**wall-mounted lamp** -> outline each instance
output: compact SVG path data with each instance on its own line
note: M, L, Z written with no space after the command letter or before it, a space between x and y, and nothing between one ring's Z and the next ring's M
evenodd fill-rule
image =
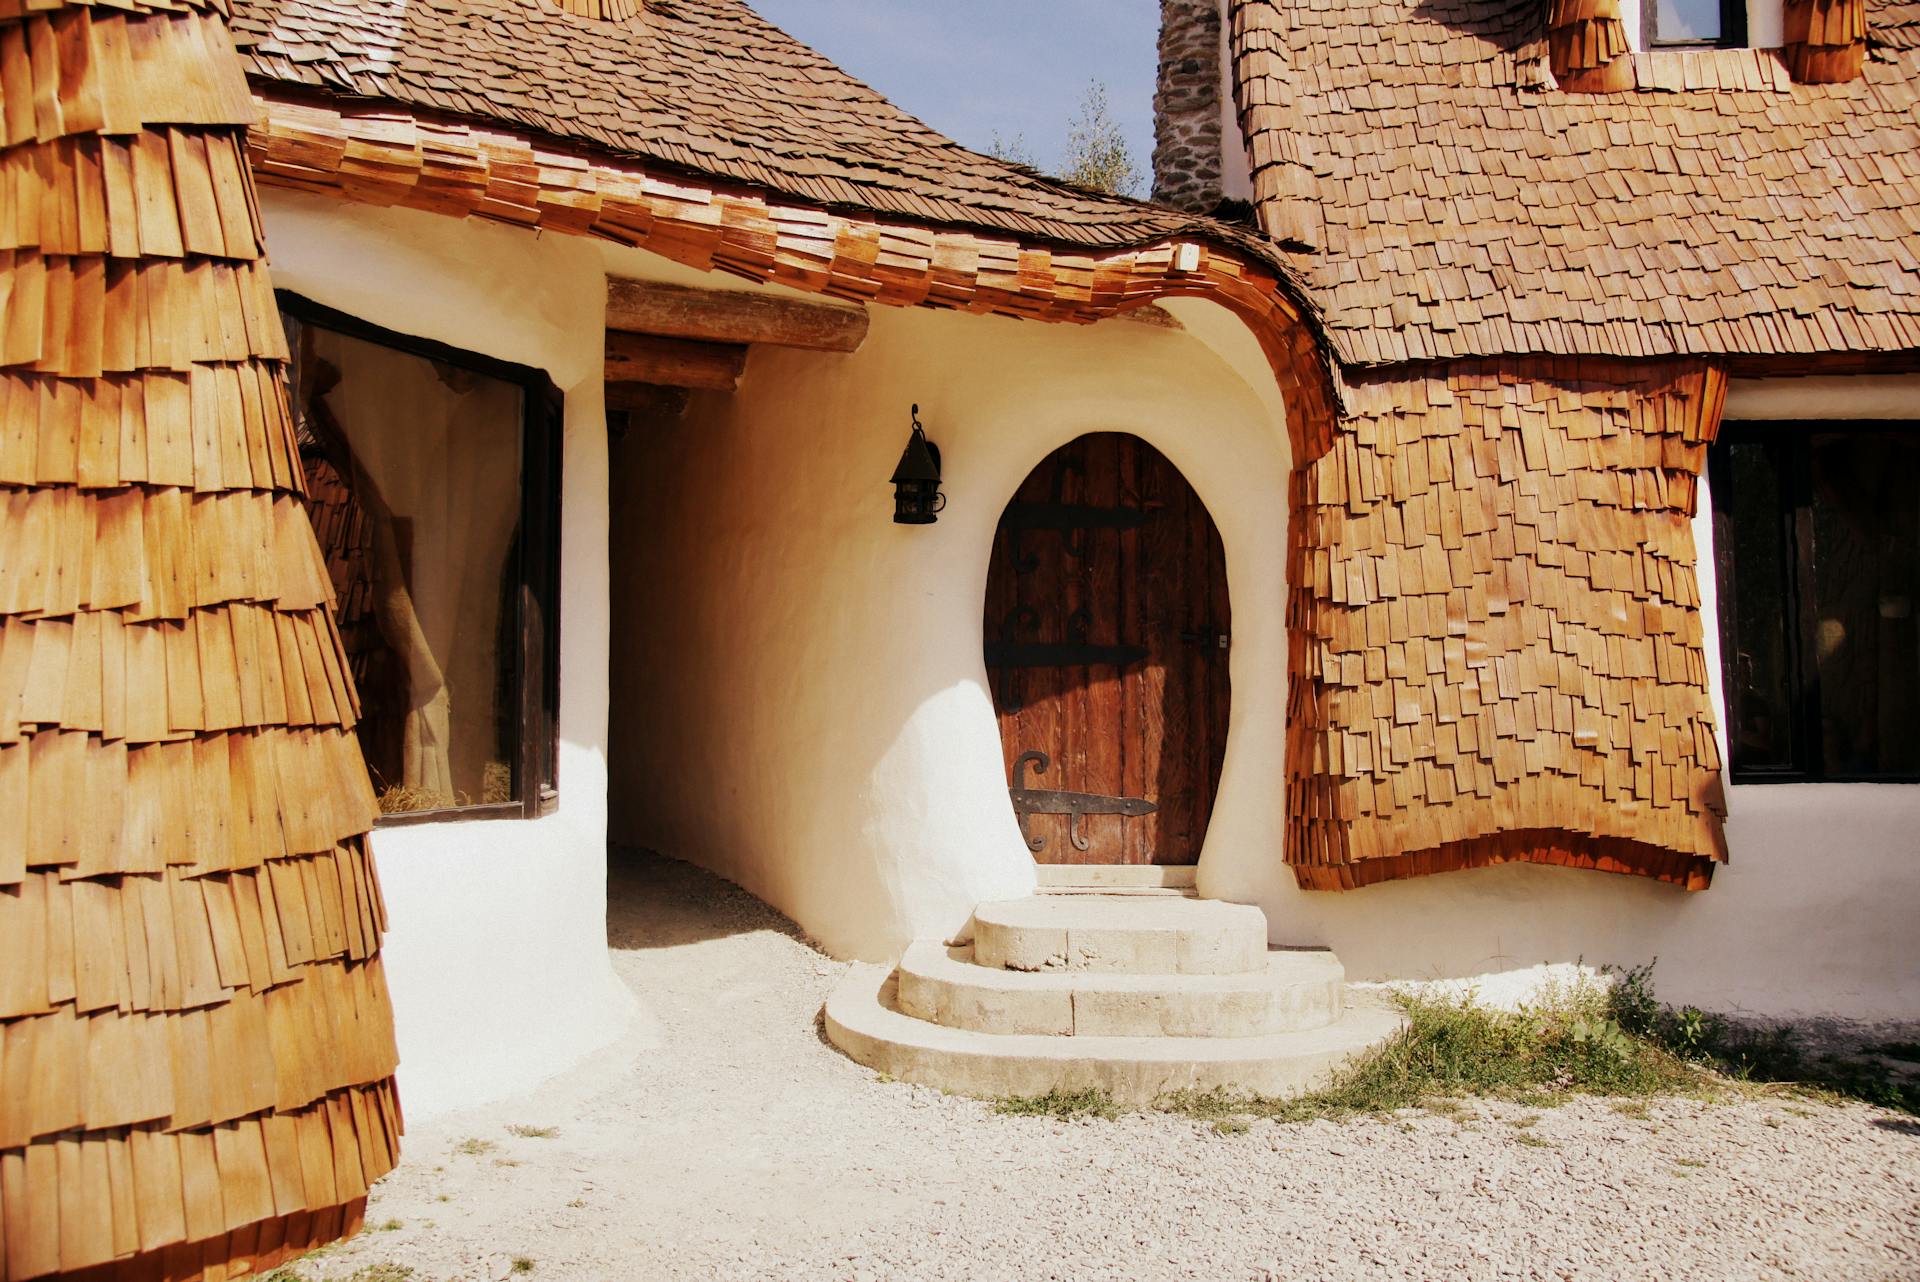
M912 434L891 479L896 491L893 521L900 524L930 524L935 522L937 513L944 509L946 496L939 491L941 472L940 451L927 437L918 417L918 408L916 403L912 408Z

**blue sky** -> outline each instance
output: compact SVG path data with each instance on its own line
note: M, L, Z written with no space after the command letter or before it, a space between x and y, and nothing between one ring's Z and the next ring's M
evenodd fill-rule
M996 130L1005 138L1021 133L1042 170L1058 167L1069 122L1094 78L1106 83L1111 111L1125 133L1144 189L1150 169L1158 12L1156 0L747 0L755 10L935 128L971 148L986 150Z

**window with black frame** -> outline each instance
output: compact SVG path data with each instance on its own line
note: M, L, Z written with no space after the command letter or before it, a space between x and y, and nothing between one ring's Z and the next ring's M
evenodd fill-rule
M384 820L535 815L552 796L555 533L559 431L557 394L542 372L387 331L283 292L280 301L291 353L290 397L306 475L308 506L337 597L336 619L362 705L357 730Z
M1731 774L1735 781L1920 781L1920 646L1915 607L1920 591L1920 424L1820 424L1729 424L1712 450L1710 472Z
M1641 0L1642 47L1648 50L1695 47L1744 47L1747 42L1747 21L1746 0Z

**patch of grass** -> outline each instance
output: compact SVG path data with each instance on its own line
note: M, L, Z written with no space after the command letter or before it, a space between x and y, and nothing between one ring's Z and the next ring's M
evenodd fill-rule
M1065 1119L1074 1119L1095 1117L1110 1120L1118 1117L1121 1110L1109 1092L1099 1087L1076 1091L1053 1090L1043 1095L1003 1098L995 1103L995 1113L1008 1116L1048 1116Z
M1467 1000L1415 995L1399 997L1409 1021L1401 1031L1350 1067L1328 1088L1289 1100L1242 1098L1219 1092L1180 1092L1162 1101L1162 1108L1204 1119L1241 1114L1287 1121L1335 1120L1419 1107L1448 1116L1462 1113L1458 1098L1479 1095L1542 1106L1575 1094L1640 1096L1700 1089L1702 1074L1659 1044L1629 1035L1607 1012L1607 993L1599 984L1549 991L1538 1003L1516 1012L1492 1010Z
M1817 1054L1808 1050L1801 1035L1790 1025L1754 1025L1731 1021L1691 1006L1670 1007L1657 1000L1652 979L1654 961L1637 967L1611 970L1615 980L1608 999L1609 1015L1626 1033L1663 1049L1682 1060L1709 1068L1742 1083L1783 1085L1821 1095L1857 1100L1891 1110L1920 1115L1920 1082L1896 1074L1870 1057L1888 1053L1881 1047L1896 1046L1920 1053L1920 1047L1900 1042L1861 1048L1861 1054Z
M386 1263L365 1266L357 1270L341 1282L405 1282L413 1276L414 1271L411 1267Z
M520 1138L551 1139L557 1137L559 1133L558 1127L543 1127L520 1124L506 1126L507 1132Z
M467 1156L482 1156L493 1152L498 1146L492 1141L476 1137L471 1137L457 1143L452 1150L456 1153Z
M1535 1126L1540 1120L1540 1115L1530 1115L1522 1118L1509 1120L1509 1125L1516 1129L1524 1130Z
M1683 1167L1702 1169L1707 1167L1708 1163L1703 1160L1687 1158L1676 1159L1676 1165Z
M530 1274L536 1268L536 1262L530 1258L522 1256L516 1256L511 1263L511 1271L515 1274Z
M1641 1100L1620 1100L1613 1102L1610 1106L1615 1113L1639 1120L1650 1120L1651 1115L1647 1104Z
M1215 1133L1223 1135L1237 1135L1247 1133L1250 1124L1246 1120L1235 1118L1223 1118L1214 1122L1211 1127Z
M1554 1144L1535 1135L1522 1133L1514 1137L1516 1142L1527 1147L1550 1149L1556 1147Z
M391 1232L401 1230L404 1226L403 1221L396 1218L391 1218L373 1228L375 1232Z

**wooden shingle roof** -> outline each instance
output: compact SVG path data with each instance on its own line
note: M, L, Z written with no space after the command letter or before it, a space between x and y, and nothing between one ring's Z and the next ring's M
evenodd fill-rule
M339 98L375 98L425 112L498 123L683 171L722 179L814 204L913 222L981 229L1061 245L1114 248L1180 234L1198 225L1191 215L1080 190L961 147L918 121L736 0L648 0L635 17L623 21L576 16L548 0L235 0L232 29L254 82L275 93L302 86Z
M1233 47L1239 103L1269 229L1299 243L1295 257L1344 360L1360 365L1526 353L1633 356L1869 352L1920 348L1920 4L1869 0L1870 46L1864 77L1846 84L1795 85L1772 50L1634 53L1635 89L1614 94L1570 94L1551 86L1540 0L1233 0Z

